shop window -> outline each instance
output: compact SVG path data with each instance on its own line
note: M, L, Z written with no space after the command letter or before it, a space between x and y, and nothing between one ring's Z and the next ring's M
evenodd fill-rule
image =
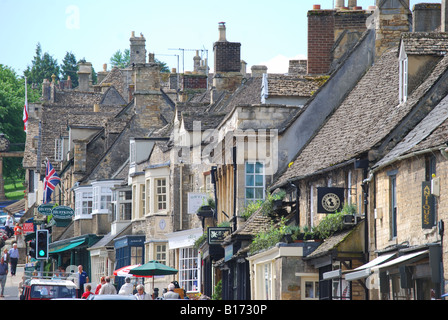
M200 266L198 252L195 248L181 248L179 254L179 285L183 288L188 292L198 292L200 289L200 277L199 279L200 271Z

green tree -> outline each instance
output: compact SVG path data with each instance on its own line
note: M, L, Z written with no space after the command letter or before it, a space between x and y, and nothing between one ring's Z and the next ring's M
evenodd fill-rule
M78 70L78 66L77 61L75 55L71 52L67 52L64 58L60 67L61 71L62 79L67 80L69 75L72 83L72 87L75 88L78 86L78 76L77 72Z
M24 131L23 116L23 110L25 102L25 82L24 78L18 77L14 70L7 66L0 64L0 132L5 134L11 143L18 144L25 143L26 135ZM4 177L11 178L23 177L24 172L22 166L22 159L18 158L5 158L3 163L4 169ZM28 102L35 102L39 100L40 95L38 91L33 89L28 84L27 89ZM12 145L11 150L23 150L23 145L20 149L16 149Z
M31 66L28 66L24 73L27 78L28 84L34 84L41 85L44 79L47 79L51 81L51 76L54 74L58 80L60 73L60 68L56 60L47 52L42 55L42 49L40 43L38 43L36 49L36 54L32 62Z
M114 53L110 59L110 63L112 67L124 68L128 66L130 61L130 51L129 49L125 49L123 53L119 50L118 50Z

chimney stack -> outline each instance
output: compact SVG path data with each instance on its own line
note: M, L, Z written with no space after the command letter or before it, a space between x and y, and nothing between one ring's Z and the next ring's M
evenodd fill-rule
M89 62L82 62L78 63L78 73L77 71L78 77L78 83L79 83L78 87L78 91L90 91L90 83L91 79L90 79L92 71L92 64Z
M345 7L345 3L344 2L346 1L342 0L336 0L335 7L335 9L340 9L344 7Z
M220 36L218 41L214 43L215 73L224 72L240 72L241 68L240 63L240 51L241 43L233 42L228 42L225 38L225 22L219 22L219 32Z
M448 9L447 0L442 0L441 3L441 32L448 32Z
M130 63L131 65L137 63L146 63L146 50L145 46L146 40L143 35L142 33L140 37L136 37L134 31L132 31L130 41Z

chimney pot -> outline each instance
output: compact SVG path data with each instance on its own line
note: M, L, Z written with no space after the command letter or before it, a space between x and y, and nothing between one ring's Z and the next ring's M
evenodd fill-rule
M226 38L226 31L225 22L219 22L219 40L217 41L227 41Z
M313 10L320 10L321 8L322 7L318 4L314 5L313 6Z

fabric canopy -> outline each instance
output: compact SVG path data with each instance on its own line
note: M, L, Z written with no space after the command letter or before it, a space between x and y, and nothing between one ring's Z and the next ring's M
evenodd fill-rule
M66 251L76 247L84 243L85 241L86 240L81 240L76 242L70 243L61 248L53 250L52 250L49 252L50 254L55 253Z

